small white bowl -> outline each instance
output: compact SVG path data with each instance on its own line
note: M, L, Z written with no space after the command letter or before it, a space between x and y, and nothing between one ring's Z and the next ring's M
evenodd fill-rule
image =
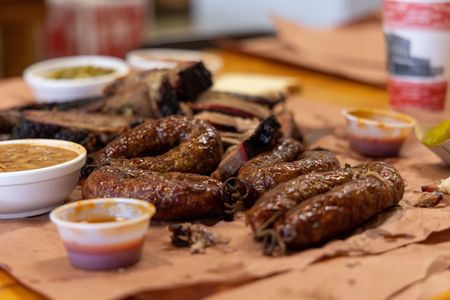
M152 49L140 49L129 52L126 56L126 60L133 70L140 71L154 69L169 69L177 66L177 61L203 61L207 69L214 74L221 70L223 66L223 60L218 56L214 54L205 52L179 49L169 49L156 48Z
M21 218L42 214L50 211L55 207L64 202L65 198L71 194L78 182L80 172L86 161L86 149L81 145L68 141L45 139L23 139L21 140L13 140L0 142L0 145L13 144L28 144L52 146L72 150L79 154L77 157L69 161L52 166L36 169L22 171L6 172L0 172L0 219Z
M51 221L56 224L72 265L78 268L93 270L114 269L128 266L134 264L140 259L145 235L148 229L150 219L156 212L154 205L142 200L121 198L100 198L73 202L57 208L51 212L50 217Z
M79 99L101 96L105 87L117 78L127 75L129 71L128 65L121 59L113 57L103 56L73 56L48 60L31 65L23 72L23 77L26 82L31 88L37 102L61 102ZM44 77L52 70L68 67L85 66L88 65L98 67L113 68L114 72L100 76L78 79L51 79Z

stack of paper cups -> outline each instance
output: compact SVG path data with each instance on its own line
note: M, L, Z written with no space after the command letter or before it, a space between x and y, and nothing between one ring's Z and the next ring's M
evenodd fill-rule
M383 9L383 19L388 58L389 82L388 86L390 98L390 103L393 108L402 110L410 108L436 112L450 111L450 0L384 0Z

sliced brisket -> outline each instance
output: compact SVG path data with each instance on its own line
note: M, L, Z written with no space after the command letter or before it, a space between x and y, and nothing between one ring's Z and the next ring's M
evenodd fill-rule
M173 69L151 70L138 73L134 73L118 80L105 89L106 102L103 108L103 112L127 115L136 115L151 118L158 118L175 114L184 114L180 106L180 101L190 100L194 99L212 85L211 75L201 62L186 62Z
M260 153L270 149L276 144L281 135L280 127L281 125L273 114L261 122L252 135L241 143L228 150L215 172L213 172L211 176L216 179L223 181L236 174L240 167L253 157Z
M128 130L131 119L127 117L117 116L111 116L102 114L88 113L76 111L65 112L51 111L39 111L32 110L28 111L24 111L20 120L13 129L11 136L12 139L23 138L47 138L67 140L79 143L86 147L89 152L105 145L122 133Z
M285 96L281 93L274 97L270 97L250 95L235 93L231 92L219 91L211 90L213 91L208 91L200 95L199 99L202 100L221 99L225 100L232 99L236 99L243 100L254 103L267 106L271 108L277 104L281 103L285 101Z

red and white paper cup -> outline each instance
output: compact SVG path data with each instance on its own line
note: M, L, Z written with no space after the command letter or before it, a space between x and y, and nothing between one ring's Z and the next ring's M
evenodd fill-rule
M47 0L47 14L44 39L46 56L53 57L80 55L104 55L122 57L130 50L142 45L146 30L149 4L149 0Z
M389 77L388 87L391 107L398 110L413 109L436 112L450 111L450 0L384 0L383 7L383 23L386 41Z

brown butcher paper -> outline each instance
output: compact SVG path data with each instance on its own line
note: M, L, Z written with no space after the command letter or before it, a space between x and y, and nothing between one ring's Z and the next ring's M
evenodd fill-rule
M0 265L26 285L48 297L56 299L91 299L95 294L95 299L115 299L137 294L160 299L177 296L186 299L199 299L205 297L216 299L240 299L244 298L279 299L420 299L437 294L450 287L447 280L450 263L450 210L445 199L439 208L416 208L411 205L419 195L420 186L450 176L450 171L435 156L412 137L399 158L385 159L398 169L406 182L406 194L400 206L383 213L349 235L330 242L321 247L297 252L281 257L267 257L262 254L260 244L253 240L250 228L246 227L242 213L237 215L237 220L230 222L221 221L211 226L210 230L231 239L229 244L206 249L206 254L191 254L189 249L171 247L167 225L152 224L147 232L142 261L133 267L107 272L92 272L75 269L70 265L54 225L49 222L47 215L22 220L0 221ZM288 100L288 107L294 111L296 120L305 133L306 140L311 147L318 146L329 148L337 153L342 165L346 163L354 164L366 159L348 148L342 121L338 108L307 102L298 97Z

